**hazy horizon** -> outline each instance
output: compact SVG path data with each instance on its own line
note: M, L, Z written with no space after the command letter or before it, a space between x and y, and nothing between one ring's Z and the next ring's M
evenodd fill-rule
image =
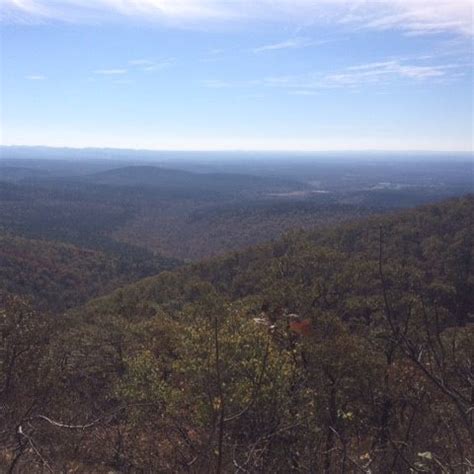
M473 149L467 149L458 150L454 149L443 150L427 149L378 149L374 148L362 149L346 149L342 148L326 149L310 149L306 150L292 149L229 149L219 148L213 149L207 148L203 149L191 148L145 148L121 147L99 146L55 146L39 144L36 145L0 144L0 150L33 150L35 149L83 151L104 151L156 153L165 153L202 154L209 153L213 154L217 153L234 154L249 154L253 153L261 155L270 154L280 155L289 153L301 156L328 154L338 154L351 155L363 153L373 154L400 155L410 154L425 155L447 155L451 154L460 155L473 155Z
M5 167L32 166L41 162L86 163L115 163L115 167L128 166L155 166L178 169L187 164L194 170L201 172L211 172L213 167L218 166L225 172L234 172L240 168L242 172L251 174L263 169L268 171L272 168L303 167L307 165L337 165L350 164L391 166L389 164L409 165L446 164L467 166L466 173L474 178L474 154L469 151L417 151L357 150L345 151L341 150L307 151L281 150L277 151L251 150L157 150L117 148L26 146L8 146L0 145L0 170Z

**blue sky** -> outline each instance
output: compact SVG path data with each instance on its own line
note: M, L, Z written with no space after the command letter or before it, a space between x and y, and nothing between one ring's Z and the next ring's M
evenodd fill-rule
M162 149L332 150L472 150L472 0L270 0L1 0L1 133L2 144Z

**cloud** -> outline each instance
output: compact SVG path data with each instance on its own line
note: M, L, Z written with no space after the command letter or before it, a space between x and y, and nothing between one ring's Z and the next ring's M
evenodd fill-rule
M143 66L145 67L150 66L154 64L154 62L148 59L135 59L129 61L129 64L133 66Z
M34 75L29 75L25 76L26 79L34 81L40 81L45 80L48 78L44 75L40 74L32 74Z
M438 65L429 65L407 64L398 60L390 60L388 61L371 63L349 67L344 71L339 73L327 75L324 79L325 83L336 85L355 85L385 81L392 78L422 80L432 78L437 78L448 75L449 70L454 69L460 66L452 64Z
M37 21L54 20L69 22L93 22L102 21L106 22L128 17L140 20L171 20L190 21L206 19L230 17L234 9L229 9L228 15L218 0L0 0L1 10L1 17L4 21L25 22L30 23L35 17Z
M118 75L123 75L127 73L129 71L126 69L120 68L116 68L114 69L103 69L95 70L94 73L100 75L109 75L113 76Z
M175 63L171 60L164 60L162 61L156 62L147 66L143 67L143 71L148 72L150 72L159 71L170 67Z
M253 49L252 51L255 53L259 53L267 51L272 51L276 50L289 49L303 48L318 44L321 42L314 42L307 38L303 38L297 37L280 42L264 45Z
M473 5L472 0L393 0L393 11L389 11L385 14L371 19L366 22L366 27L382 30L399 29L404 31L409 34L414 35L440 33L452 31L465 35L473 35Z
M454 64L434 65L424 65L409 63L399 60L390 60L386 61L370 63L349 67L337 72L324 75L320 77L310 76L300 78L301 83L297 86L306 85L307 89L311 87L318 88L348 87L380 84L384 84L395 81L425 81L431 79L438 79L449 76L453 69L458 69L462 66Z
M399 58L350 66L340 70L327 73L311 73L307 74L275 76L241 81L228 81L217 79L207 80L202 84L206 87L218 89L227 88L238 88L263 87L285 89L292 95L313 95L319 89L344 88L348 89L370 85L385 85L395 81L414 82L433 80L454 79L463 75L462 69L466 65L458 64L419 64L424 58L418 58L418 61Z
M162 70L170 67L174 64L174 60L170 59L163 60L159 61L155 61L147 59L136 59L129 61L129 64L138 68L143 71L148 72L152 72Z
M99 21L104 22L125 18L130 18L143 21L163 21L182 24L186 23L201 26L203 21L242 21L246 22L265 21L311 25L318 23L344 25L350 28L382 30L396 29L410 35L450 32L462 35L473 35L472 6L472 0L262 0L235 0L231 1L215 0L0 0L3 21L24 22L54 20L75 22L88 21Z

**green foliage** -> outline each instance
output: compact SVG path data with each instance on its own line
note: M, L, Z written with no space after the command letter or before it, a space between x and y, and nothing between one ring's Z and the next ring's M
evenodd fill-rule
M240 314L231 307L221 309L215 321L212 316L194 315L194 321L183 329L179 343L180 350L173 366L174 372L178 380L184 381L192 379L194 384L182 383L185 399L192 399L199 418L204 425L209 424L215 410L215 404L219 404L220 388L226 403L227 416L239 413L252 403L247 416L251 416L252 408L258 405L265 408L270 413L276 409L285 409L283 400L287 399L290 382L296 369L291 352L279 348L267 329L248 319L245 314ZM219 341L221 381L221 387L217 386L216 380L215 341L213 335L216 329L217 324L217 336Z

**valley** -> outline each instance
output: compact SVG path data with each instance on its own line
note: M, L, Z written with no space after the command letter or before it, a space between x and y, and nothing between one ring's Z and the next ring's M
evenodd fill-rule
M407 163L402 155L390 162L365 159L355 163L347 157L328 164L329 157L295 157L291 168L280 156L259 155L251 160L232 154L217 157L197 158L192 153L167 156L156 155L153 162L150 155L131 151L128 160L121 151L116 159L93 159L94 152L82 151L82 158L40 160L26 157L9 158L27 151L5 148L0 163L0 229L16 232L25 237L60 240L90 248L122 253L134 249L184 261L193 261L239 249L276 238L293 229L321 227L369 215L417 205L463 194L472 190L473 168L467 157L460 157L450 168L441 158L421 159L416 163ZM390 176L393 181L388 184L383 176ZM173 157L175 169L169 167Z

